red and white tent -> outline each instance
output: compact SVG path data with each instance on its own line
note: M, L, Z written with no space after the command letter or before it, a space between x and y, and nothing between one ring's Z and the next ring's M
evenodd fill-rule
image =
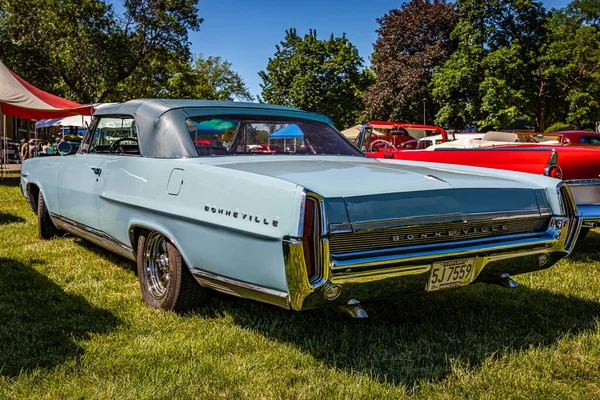
M59 118L77 115L89 115L93 112L93 108L76 103L51 94L38 89L21 78L8 68L0 60L0 113L4 140L2 148L6 149L6 126L5 117L6 115L24 119L38 119ZM6 160L6 154L2 154L2 174Z
M76 115L90 115L92 111L89 106L84 106L78 103L67 100L43 91L30 84L21 78L8 68L0 61L0 114L26 119L41 119L58 118Z

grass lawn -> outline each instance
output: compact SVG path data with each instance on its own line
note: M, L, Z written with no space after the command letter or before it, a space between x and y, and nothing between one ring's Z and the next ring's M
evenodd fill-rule
M328 309L297 313L247 300L217 294L208 305L194 313L183 315L151 309L142 303L133 263L70 235L48 241L38 240L36 218L22 197L18 187L18 175L13 173L9 179L0 183L0 398L98 399L245 398L273 399L387 398L600 398L600 234L593 232L579 244L570 258L545 271L515 277L521 287L510 290L495 286L477 285L457 290L366 304L370 319L357 321Z

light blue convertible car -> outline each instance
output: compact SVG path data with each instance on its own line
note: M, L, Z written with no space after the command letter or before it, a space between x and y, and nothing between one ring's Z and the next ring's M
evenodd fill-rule
M26 160L22 170L22 191L39 220L39 235L46 240L62 229L136 261L143 299L154 308L182 310L205 301L211 289L296 310L334 305L357 317L366 315L359 302L410 293L441 290L482 282L514 286L512 275L548 268L571 252L581 224L568 186L557 180L534 175L462 166L369 159L339 133L326 116L278 106L210 101L136 100L99 109L77 154Z

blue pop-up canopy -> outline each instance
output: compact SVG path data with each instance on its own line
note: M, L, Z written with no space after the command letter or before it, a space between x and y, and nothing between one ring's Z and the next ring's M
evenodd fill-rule
M284 139L301 138L305 137L302 131L298 126L294 124L289 125L280 129L269 135L269 139Z

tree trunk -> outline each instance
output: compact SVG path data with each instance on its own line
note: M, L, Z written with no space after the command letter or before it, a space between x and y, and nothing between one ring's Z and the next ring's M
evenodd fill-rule
M535 131L543 133L545 129L545 122L546 118L545 117L545 113L543 108L538 108L535 112Z

